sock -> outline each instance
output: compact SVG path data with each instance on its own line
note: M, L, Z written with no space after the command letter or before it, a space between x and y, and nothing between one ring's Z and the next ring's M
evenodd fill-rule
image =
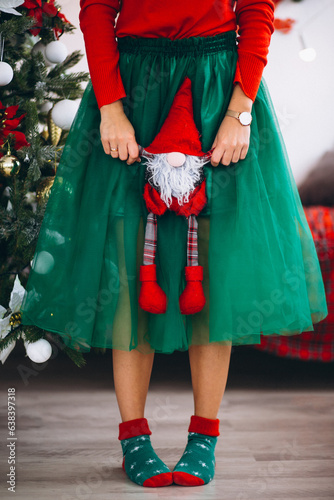
M188 430L188 441L182 457L176 465L173 471L173 480L175 484L186 486L196 486L206 484L213 479L215 471L215 448L219 434L219 419L209 419L193 415Z
M156 454L152 446L150 439L151 432L146 418L139 418L120 423L119 426L119 439L121 443L123 454L123 460L122 467L130 479L138 485L153 487L166 486L172 484L172 474L170 470Z

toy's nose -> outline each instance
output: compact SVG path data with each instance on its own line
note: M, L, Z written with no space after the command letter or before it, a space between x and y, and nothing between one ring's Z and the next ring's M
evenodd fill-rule
M182 153L178 152L172 152L167 154L167 161L171 166L175 167L179 167L183 165L186 159L186 155Z

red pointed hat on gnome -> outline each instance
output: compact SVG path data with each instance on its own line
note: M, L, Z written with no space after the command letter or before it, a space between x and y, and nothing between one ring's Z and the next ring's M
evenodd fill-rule
M176 152L194 156L204 156L205 154L202 150L199 132L194 122L193 107L193 100L191 88L191 80L187 76L175 96L168 115L158 134L150 145L144 149L151 154L158 154Z

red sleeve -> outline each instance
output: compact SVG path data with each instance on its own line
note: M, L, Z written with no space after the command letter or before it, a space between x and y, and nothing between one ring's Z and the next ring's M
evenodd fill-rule
M87 59L92 83L99 108L104 105L115 101L126 96L119 69L119 54L115 37L115 21L119 8L119 0L80 0L79 25L84 37Z
M238 58L234 80L234 84L239 82L245 94L254 101L259 88L264 67L267 63L267 57L272 33L274 32L274 13L275 5L272 0L237 0L235 12L238 29Z

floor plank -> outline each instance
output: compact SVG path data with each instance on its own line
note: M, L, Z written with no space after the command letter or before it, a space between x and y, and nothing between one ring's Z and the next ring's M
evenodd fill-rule
M217 467L214 481L202 487L186 488L173 485L169 487L153 489L140 487L129 481L121 468L121 447L117 439L119 416L112 380L108 358L81 371L64 364L54 362L43 372L30 378L27 385L18 375L17 367L23 360L13 358L1 372L1 423L6 421L6 395L8 387L16 386L17 428L17 478L15 498L25 500L121 500L174 499L258 500L279 499L334 500L334 408L333 385L327 371L319 372L303 382L297 373L294 379L287 375L292 368L285 364L285 384L269 366L265 378L260 369L236 377L233 365L226 392L220 410L221 430L216 453ZM146 415L153 433L152 442L161 457L171 469L181 456L186 443L188 423L193 409L191 386L188 372L181 372L176 365L172 370L153 378L148 398ZM1 425L0 499L14 498L12 494L7 492L6 477L8 471L6 443L6 427Z

